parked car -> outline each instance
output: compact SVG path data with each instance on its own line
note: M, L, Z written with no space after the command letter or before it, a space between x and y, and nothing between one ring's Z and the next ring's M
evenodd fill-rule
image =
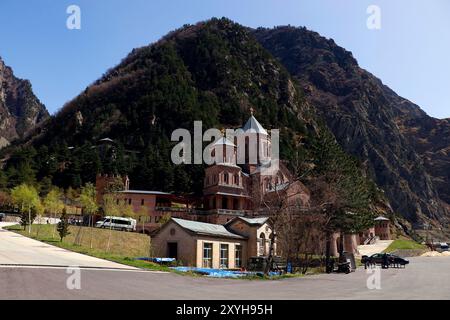
M68 222L70 225L78 226L82 226L83 224L83 219L77 218L70 218L69 217Z
M6 218L6 214L2 213L0 213L0 222L1 222Z
M103 220L97 222L95 226L98 228L109 229L111 228L116 230L127 231L136 231L136 226L137 222L135 219L118 217L109 217L109 216L102 219Z
M370 256L362 256L361 262L366 266L371 265L383 265L384 253L378 253L368 257ZM409 261L396 255L391 254L387 253L388 263L388 265L399 266L404 266L410 263L409 262Z

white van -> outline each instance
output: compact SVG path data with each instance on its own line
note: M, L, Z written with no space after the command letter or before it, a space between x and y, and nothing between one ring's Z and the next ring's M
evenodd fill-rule
M112 217L108 216L103 219L102 220L97 222L96 225L97 228L109 229L111 228L116 230L127 231L136 231L136 226L137 222L135 219L118 217Z

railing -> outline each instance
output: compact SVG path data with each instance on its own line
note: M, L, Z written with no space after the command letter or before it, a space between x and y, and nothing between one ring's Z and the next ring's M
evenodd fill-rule
M370 237L364 241L364 245L368 245L375 244L379 239L379 237L375 236L371 236L373 237Z
M188 208L184 208L162 207L155 207L155 211L165 213L179 213L196 214L200 215L217 214L223 214L241 216L246 215L251 213L253 211L245 210L241 210L221 209L217 209L205 210Z
M213 210L209 210L208 213L213 214L221 214L234 215L241 216L246 215L246 214L251 212L252 211L244 210L240 210L222 209L211 209Z
M203 210L188 208L184 208L164 207L155 207L155 211L159 212L168 213L178 213L197 214L204 214L208 211Z

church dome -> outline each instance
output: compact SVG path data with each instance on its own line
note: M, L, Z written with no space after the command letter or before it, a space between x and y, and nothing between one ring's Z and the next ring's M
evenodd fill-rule
M245 133L255 133L264 135L268 135L267 131L263 128L263 127L253 115L252 115L245 125L242 129L244 132Z
M236 145L228 139L225 137L223 137L221 138L215 142L213 146L215 147L216 146L224 145L229 146L236 147Z

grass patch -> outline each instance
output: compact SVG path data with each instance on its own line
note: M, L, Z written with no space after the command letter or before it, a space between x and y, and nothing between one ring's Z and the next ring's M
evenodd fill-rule
M12 226L4 229L12 231L27 237L65 249L79 253L139 268L163 271L172 271L167 267L145 261L133 260L138 257L149 257L151 248L149 236L137 233L124 232L105 229L71 226L69 228L70 234L61 242L57 232L54 232L55 225L33 225L31 235L20 226ZM107 249L107 244L110 233L111 231L111 238L109 252ZM74 243L78 235L79 240L79 244Z
M411 240L405 240L401 239L403 240L394 240L384 252L388 252L386 253L392 252L398 250L409 250L424 249L428 248L426 246Z

